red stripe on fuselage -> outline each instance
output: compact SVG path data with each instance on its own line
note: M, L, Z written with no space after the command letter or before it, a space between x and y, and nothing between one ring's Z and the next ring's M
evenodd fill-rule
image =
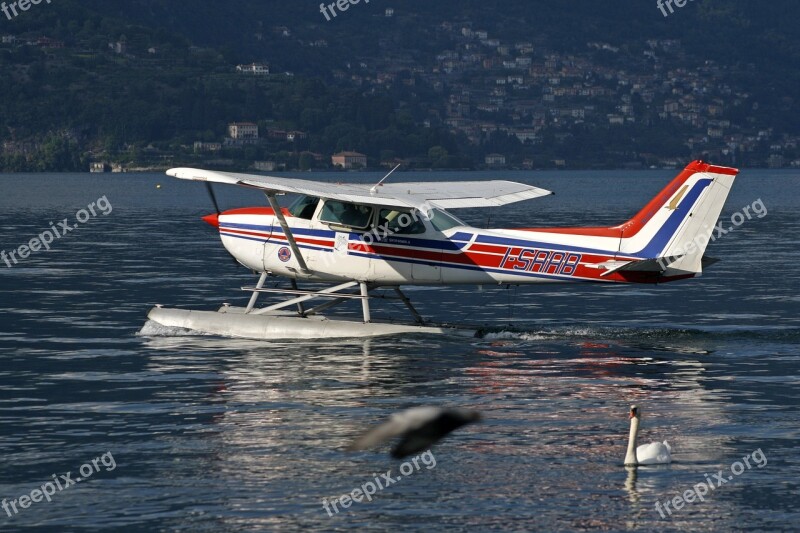
M299 237L295 235L295 241L301 243L309 244L313 244L319 246L327 247L331 247L334 245L334 241L330 240L326 240L326 241L315 239L303 237ZM271 239L285 240L288 241L285 235L279 234L272 234Z
M483 252L472 253L473 251L450 253L401 248L383 245L368 245L364 243L349 243L349 251L379 255L385 260L390 261L394 258L436 262L447 268L447 264L458 265L472 265L484 268L492 268L505 270L512 272L525 270L539 272L532 268L524 269L513 269L514 265L523 264L532 258L522 262L518 257L524 249L517 247L495 247L501 253L489 255ZM586 266L605 262L614 259L624 260L629 258L616 256L612 253L600 255L582 253L580 263L576 267L574 276L593 279L600 279L605 270L594 268ZM542 249L537 251L548 254L554 253L572 254L564 251ZM616 278L606 277L602 280L612 280Z
M222 215L255 215L270 216L274 216L274 211L272 208L264 207L250 207L248 208L241 208L229 210L222 213Z
M508 246L493 245L473 243L467 250L470 252L487 253L491 253L503 255L507 252Z
M244 230L225 228L221 228L220 232L237 234L240 235L254 236L263 238L268 239L271 234L267 232L263 233Z
M239 208L226 211L220 214L222 215L251 215L274 216L275 214L273 209L269 207L248 207L244 208ZM293 218L286 207L282 207L281 210L285 217Z

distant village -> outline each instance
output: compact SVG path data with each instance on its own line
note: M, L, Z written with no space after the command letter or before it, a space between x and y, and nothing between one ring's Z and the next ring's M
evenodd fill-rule
M572 168L579 145L557 155L541 156L540 148L547 138L568 146L574 128L585 126L604 130L669 122L690 133L679 140L690 154L723 164L737 165L749 153L749 161L770 168L800 167L800 138L777 134L770 128L756 125L759 105L750 94L724 81L736 78L719 65L707 60L696 70L677 66L686 55L679 40L649 40L643 43L636 63L621 61L627 68L610 66L622 51L608 42L586 42L585 53L564 54L541 47L534 42L505 40L470 24L444 21L435 30L451 46L427 57L414 57L383 40L359 60L331 68L331 78L366 92L380 92L399 85L413 92L418 84L431 88L438 98L420 103L424 112L423 127L442 126L479 148L498 135L519 141L513 149L482 152L475 166L486 168ZM268 117L232 117L225 132L220 131L216 140L200 139L182 149L209 166L242 166L227 149L283 141L299 147L314 133L273 126ZM376 161L354 147L336 154L297 150L304 169L321 168L356 169L410 163L398 158ZM644 151L619 153L610 152L622 165L672 169L686 163L686 157ZM53 51L65 48L64 42L46 37L2 35L3 46L28 46ZM241 76L294 76L293 72L272 72L267 62L230 65L230 73ZM139 170L150 167L119 163L104 154L95 154L87 170L95 172ZM2 142L2 154L23 155L39 149L34 141L13 139ZM286 163L273 158L247 162L250 168L265 172L288 169ZM150 147L145 152L162 162L153 166L168 166L177 155ZM107 53L121 55L130 54L125 38L109 43ZM299 46L324 49L330 45L324 38L311 41L296 40ZM291 28L280 26L271 30L282 38L295 39ZM395 8L388 8L379 16L389 18L400 16ZM158 59L160 50L150 47L145 54ZM736 123L730 116L745 117Z
M221 153L224 147L239 147L258 144L263 140L260 134L258 124L251 122L234 122L228 125L228 132L223 142L212 142L196 141L192 147L195 154L215 155ZM330 167L346 170L356 170L368 168L367 155L352 151L344 151L330 156L329 163ZM307 138L307 133L299 131L288 131L277 129L270 129L266 131L267 138L280 140L293 141ZM90 167L90 172L125 172L126 168L118 164L109 164L105 162L91 162ZM286 166L271 160L254 161L252 168L259 171L271 172L278 170L286 170ZM314 169L326 167L325 158L322 154L306 151L301 154L312 157ZM216 166L235 166L235 160L219 159L207 159L204 163Z
M404 84L426 83L439 92L446 103L443 111L433 105L428 111L431 123L441 121L479 146L492 133L501 132L516 137L522 144L531 146L532 157L521 162L523 168L540 167L542 162L536 160L536 147L548 132L566 138L571 127L588 124L621 128L651 118L648 114L689 127L692 133L683 140L690 152L721 163L737 164L740 154L753 152L768 144L768 154L759 164L773 168L800 167L800 137L778 136L769 128L753 127L760 104L750 102L752 95L723 82L735 77L713 62L707 61L697 70L669 66L673 63L684 63L685 53L679 40L649 40L642 44L640 61L629 70L604 66L592 58L600 54L611 58L621 52L617 47L601 42L586 42L586 54L565 54L541 48L528 41L509 42L471 25L445 21L438 28L439 33L450 40L452 48L439 51L431 65L421 65L417 58L397 54L389 43L380 43L380 53L349 70L335 70L335 76L365 88L392 84L400 75ZM675 168L686 161L640 152L641 161L650 166ZM748 105L745 122L733 123L728 117L730 109ZM486 166L506 166L507 154L488 154L485 159ZM548 162L560 166L570 165L568 161L562 159ZM386 16L395 16L394 10L387 10Z

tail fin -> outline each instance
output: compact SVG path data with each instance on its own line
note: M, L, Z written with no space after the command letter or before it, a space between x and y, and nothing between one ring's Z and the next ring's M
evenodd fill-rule
M620 254L642 257L648 261L647 270L652 270L651 261L655 260L659 266L657 270L668 276L696 275L703 271L703 255L738 171L733 168L714 166L695 160L633 218L617 228L621 231ZM630 265L627 270L636 270L635 265Z

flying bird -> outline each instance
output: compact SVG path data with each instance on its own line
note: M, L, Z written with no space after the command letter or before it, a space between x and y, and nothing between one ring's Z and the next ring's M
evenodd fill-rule
M655 464L666 464L672 462L671 452L672 448L666 441L660 442L652 442L637 447L637 439L641 413L639 406L633 405L630 409L629 417L631 422L630 429L628 446L624 464L627 466L650 465Z
M396 437L401 437L400 441L391 451L392 457L399 459L426 450L451 432L467 424L481 420L481 415L476 411L459 408L417 407L393 414L387 421L366 432L348 447L348 451L360 451L380 445Z

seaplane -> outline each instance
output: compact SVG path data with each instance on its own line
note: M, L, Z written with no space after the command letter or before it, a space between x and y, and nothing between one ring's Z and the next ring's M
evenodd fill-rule
M548 196L552 192L527 184L503 180L389 183L392 171L376 184L345 184L177 167L166 172L174 178L205 182L217 211L202 218L217 229L223 245L236 261L259 275L255 285L241 288L251 295L245 307L226 304L216 310L188 310L155 306L147 316L155 323L209 334L256 339L308 339L366 337L412 333L474 335L476 330L426 321L402 289L407 286L482 285L523 285L541 283L661 284L696 277L717 260L705 256L706 247L739 170L694 160L630 220L612 227L567 227L484 229L469 226L450 212L457 209L495 207ZM219 210L211 183L242 186L263 191L269 206ZM394 298L406 306L413 320L405 322L372 320L370 304L377 298ZM354 318L322 314L338 305L360 299L361 313ZM258 298L265 294L282 295L284 299L258 308ZM266 286L272 277L282 279L285 286ZM283 207L277 197L287 195L295 200Z

